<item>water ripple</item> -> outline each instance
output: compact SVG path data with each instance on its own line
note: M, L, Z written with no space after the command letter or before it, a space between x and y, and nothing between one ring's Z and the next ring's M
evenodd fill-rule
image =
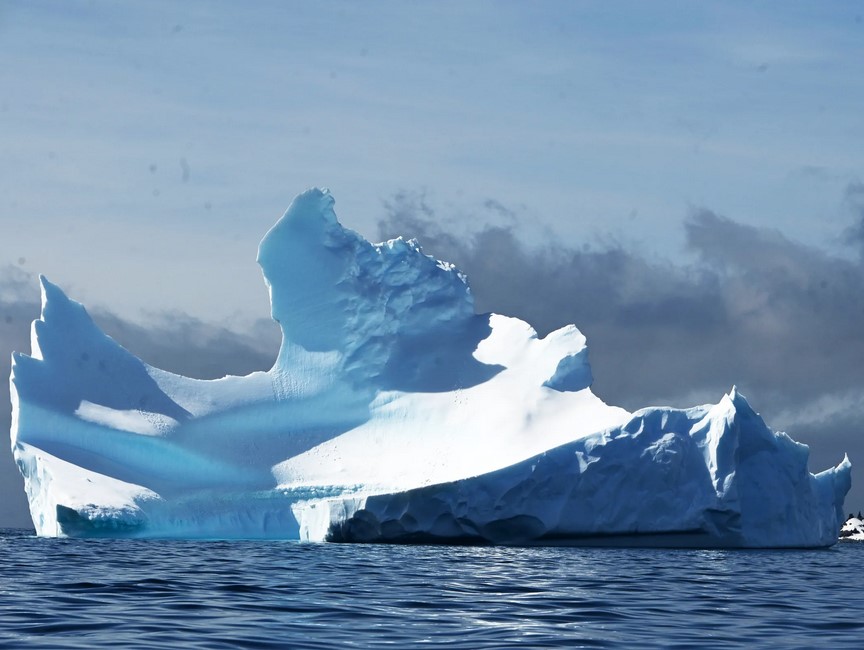
M0 646L52 648L126 647L131 648L294 648L443 647L470 650L489 648L720 648L857 646L864 627L864 598L849 577L864 559L864 544L842 544L828 551L742 551L700 550L359 546L270 542L223 542L39 539L21 531L0 531Z

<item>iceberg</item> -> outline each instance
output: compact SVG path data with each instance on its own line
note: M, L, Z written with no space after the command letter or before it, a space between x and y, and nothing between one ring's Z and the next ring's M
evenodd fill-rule
M864 541L864 520L860 515L857 517L850 515L842 526L840 532L840 541Z
M849 460L813 476L807 469L808 448L769 428L735 388L717 404L686 409L648 408L631 414L594 396L585 336L572 324L542 337L525 321L496 314L477 314L466 278L452 265L425 255L416 241L399 238L375 245L338 223L329 191L314 189L300 194L260 243L258 258L283 339L272 370L214 380L189 379L147 365L98 329L83 306L41 277L42 313L32 326L31 355L13 353L11 442L38 535L212 538L272 538L322 541L413 543L555 544L726 547L824 547L836 543L852 472Z

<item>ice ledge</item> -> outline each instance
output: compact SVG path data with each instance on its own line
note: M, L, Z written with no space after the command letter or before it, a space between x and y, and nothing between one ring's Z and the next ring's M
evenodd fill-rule
M320 500L295 510L304 538L344 542L432 543L774 548L816 548L834 545L843 520L842 501L851 484L851 465L847 457L837 466L814 476L806 472L807 452L783 434L772 434L735 389L716 406L703 410L645 409L622 428L602 432L548 451L507 468L471 478L396 493ZM737 464L731 469L716 462L718 446L737 449ZM702 434L713 427L717 435L713 439Z

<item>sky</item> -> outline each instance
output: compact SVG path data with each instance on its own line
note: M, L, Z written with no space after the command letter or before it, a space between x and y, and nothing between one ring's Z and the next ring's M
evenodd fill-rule
M864 10L858 2L649 2L319 2L32 2L0 1L0 373L8 373L9 351L29 349L29 322L38 315L37 273L43 273L88 307L105 330L150 364L206 378L271 366L279 344L255 255L258 241L299 192L313 185L331 188L341 222L373 240L401 235L417 237L427 252L454 262L468 274L479 309L521 316L543 333L572 321L587 334L598 395L631 410L654 403L684 407L717 400L736 383L769 424L810 445L812 471L842 460L864 461L864 118ZM0 453L0 525L28 525L22 483L5 445ZM846 509L864 508L864 490L854 478ZM7 429L9 407L0 411L0 428Z

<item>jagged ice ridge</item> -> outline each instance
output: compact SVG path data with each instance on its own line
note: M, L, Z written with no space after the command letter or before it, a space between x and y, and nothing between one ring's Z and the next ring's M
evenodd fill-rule
M83 307L42 277L42 315L33 324L30 356L13 353L11 441L38 535L55 536L218 537L351 541L767 547L821 547L837 541L851 469L848 459L816 476L807 472L808 448L769 428L735 389L718 403L689 409L649 408L633 413L608 405L593 394L585 337L572 325L541 338L522 320L494 314L476 314L466 278L453 266L424 255L415 241L399 239L373 245L337 222L330 193L316 189L300 194L261 242L258 257L284 339L272 370L206 381L175 375L146 365L98 329Z

